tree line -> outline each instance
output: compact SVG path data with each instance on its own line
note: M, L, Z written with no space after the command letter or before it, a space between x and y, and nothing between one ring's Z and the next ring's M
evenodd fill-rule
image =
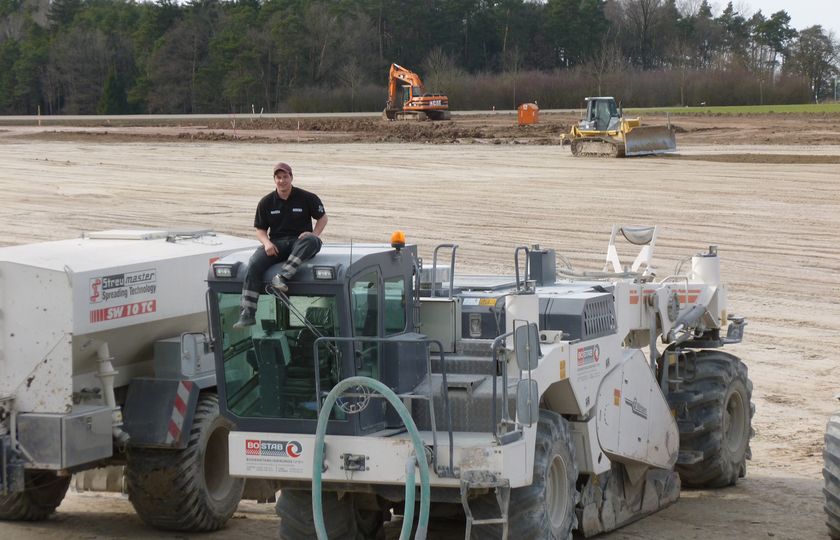
M796 30L787 13L739 13L731 2L715 14L707 0L421 0L208 0L139 2L132 0L0 0L0 114L236 113L378 110L383 107L388 65L394 61L421 73L429 90L448 93L453 109L511 108L524 101L537 101L543 108L577 107L585 95L612 94L633 106L818 102L834 95L840 47L834 36L819 25Z

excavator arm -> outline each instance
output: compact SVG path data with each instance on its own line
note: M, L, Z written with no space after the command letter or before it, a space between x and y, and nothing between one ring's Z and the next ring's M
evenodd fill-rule
M399 99L399 89L404 84L410 85L412 90L411 96L420 96L425 92L423 83L419 75L395 63L390 66L389 77L388 97L389 107L395 107Z

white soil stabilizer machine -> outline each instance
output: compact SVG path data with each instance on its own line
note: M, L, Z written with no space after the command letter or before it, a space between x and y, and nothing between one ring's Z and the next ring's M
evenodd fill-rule
M438 246L430 268L423 268L415 247L397 238L389 245L325 245L319 254L301 267L286 293L260 295L255 327L234 329L249 253L236 253L215 263L207 282L222 413L236 425L228 440L232 476L275 480L282 490L277 504L282 539L322 538L374 538L392 514L404 514L403 539L409 535L417 487L421 496L415 538L425 538L429 516L463 515L467 538L571 538L573 530L589 536L612 530L677 501L681 485L707 488L729 486L745 475L752 431L751 385L744 362L719 348L741 341L745 321L727 314L727 296L715 247L686 259L670 276L658 277L651 263L657 231L654 227L613 227L605 268L599 272L577 272L568 265L557 266L554 250L520 247L514 251L515 276L455 276L455 245ZM623 238L640 251L630 266L621 263L617 241ZM450 255L448 268L438 267L439 250ZM267 284L276 268L265 273Z
M617 106L614 97L588 97L584 99L587 104L585 116L577 125L573 125L569 134L564 134L561 138L562 145L569 145L573 156L598 156L617 157L655 155L676 151L675 129L669 123L664 126L643 126L639 118L626 118L621 108Z
M824 507L826 514L826 522L829 532L829 537L833 540L840 540L840 410L832 415L827 425L825 437L824 462L823 474L825 483L824 492ZM840 399L840 393L837 397Z
M73 473L110 465L125 465L129 498L140 516L147 524L170 530L201 531L219 529L233 513L243 494L243 480L228 475L227 436L232 424L219 415L213 355L207 331L205 275L209 266L221 256L255 246L257 242L209 232L121 231L91 233L77 239L0 248L0 520L39 520L47 518L62 501Z

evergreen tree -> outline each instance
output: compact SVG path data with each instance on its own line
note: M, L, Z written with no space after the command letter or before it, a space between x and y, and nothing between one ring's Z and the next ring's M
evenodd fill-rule
M720 78L706 76L713 69L722 77L742 77L742 89L727 87L727 102L756 102L775 92L775 84L800 86L777 93L801 100L811 85L818 94L837 65L836 53L815 64L807 51L837 49L829 34L811 29L799 38L785 10L766 17L761 13L738 13L730 1L715 19L712 0L432 0L408 3L402 0L51 0L0 0L0 113L34 114L39 108L46 113L206 112L302 110L348 110L380 107L388 65L395 61L421 73L431 90L447 91L457 107L498 105L518 94L540 95L541 105L553 96L557 105L575 106L585 88L630 92L638 76L616 76L616 70L661 71L661 92L646 92L656 104L691 103L692 92L706 94L706 85ZM552 89L534 90L525 87L535 80L554 86L575 79L571 98Z
M130 112L127 99L125 88L121 80L117 74L116 68L112 66L109 71L108 76L105 82L102 95L97 106L97 114L113 115L116 114L125 114Z
M13 67L18 60L20 53L18 43L12 40L7 40L0 43L0 113L7 114L14 114L14 91L16 84Z

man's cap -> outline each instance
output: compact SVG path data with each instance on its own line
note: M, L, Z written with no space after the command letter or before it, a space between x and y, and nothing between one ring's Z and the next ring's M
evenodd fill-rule
M283 162L280 162L275 165L273 170L273 174L276 175L277 171L281 170L287 173L291 176L293 176L292 169L289 165Z

